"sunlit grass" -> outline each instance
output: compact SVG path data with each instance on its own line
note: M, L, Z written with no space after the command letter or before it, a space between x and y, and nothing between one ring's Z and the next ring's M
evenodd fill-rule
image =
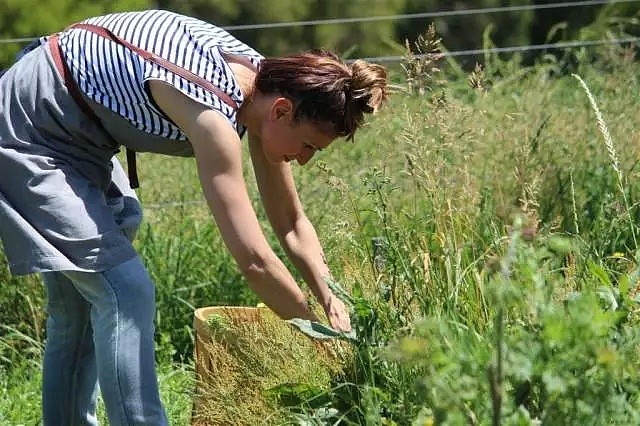
M351 424L409 423L419 412L426 422L443 415L421 406L427 399L413 381L420 373L442 391L464 385L409 356L396 363L381 356L382 347L412 333L434 339L450 334L432 347L437 361L466 380L478 380L468 385L481 393L471 411L460 410L467 422L474 413L487 413L492 403L485 363L493 354L496 307L500 303L493 280L501 268L518 218L523 247L510 273L520 295L503 317L509 344L521 345L520 335L543 346L549 342L535 331L548 323L536 322L541 317L571 321L584 313L576 308L570 315L556 309L580 300L589 315L611 317L599 310L591 292L578 299L579 292L598 291L625 309L616 313L630 323L620 324L621 341L601 332L589 347L613 368L622 368L615 357L595 344L632 341L639 311L622 293L637 291L638 253L632 224L639 219L640 108L636 107L640 81L637 64L604 71L585 65L578 70L606 120L607 136L616 143L615 168L590 104L578 81L545 63L487 83L483 92L468 87L466 81L450 81L440 101L397 94L387 107L357 135L355 144L339 141L304 168L293 166L305 210L317 229L336 279L362 300L354 319L363 339L355 345L356 357L342 384L337 384L323 396L338 412L331 420ZM255 305L257 299L251 294L222 243L200 191L193 160L141 154L138 160L142 185L138 193L146 208L146 219L136 244L158 286L157 340L162 393L173 425L189 423L193 388L193 309L211 305ZM0 314L6 326L0 330L1 424L36 424L39 420L39 357L43 336L43 291L37 279L9 278L5 267L0 278ZM249 191L268 238L282 257L261 209L252 173L246 158L246 175ZM332 418L332 410L299 412L308 419ZM628 405L638 404L639 396L626 382L617 387L629 392ZM570 253L559 249L557 235L572 239ZM553 289L548 306L535 299L546 289ZM447 356L447 345L458 345L460 358ZM558 341L579 353L568 335ZM416 342L404 341L409 355L417 348ZM638 365L638 357L631 356L625 369ZM549 369L562 372L562 364L549 364ZM619 353L629 355L629 347L620 346ZM428 324L414 325L424 317ZM456 359L455 367L444 361ZM380 244L374 251L373 237Z
M15 426L34 426L42 423L41 410L41 370L37 359L32 363L28 362L15 364L10 368L0 367L0 424ZM167 363L159 367L158 374L161 397L165 404L167 415L171 425L186 425L190 423L192 404L192 394L195 387L193 368L189 365ZM99 398L98 411L98 417L101 424L108 424L105 413L104 406Z

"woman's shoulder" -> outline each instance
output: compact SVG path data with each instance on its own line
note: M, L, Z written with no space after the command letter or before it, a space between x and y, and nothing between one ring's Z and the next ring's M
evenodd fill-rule
M119 35L124 35L141 32L152 33L161 30L173 32L183 32L196 37L211 37L234 38L230 34L221 27L198 18L163 9L149 9L149 10L126 12L121 12L87 18L84 22L104 27L109 29Z

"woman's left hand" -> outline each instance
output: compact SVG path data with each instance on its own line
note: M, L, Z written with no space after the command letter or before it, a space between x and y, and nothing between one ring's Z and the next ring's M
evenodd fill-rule
M350 318L344 303L333 294L331 294L328 300L324 305L324 310L331 326L338 331L347 332L351 330Z

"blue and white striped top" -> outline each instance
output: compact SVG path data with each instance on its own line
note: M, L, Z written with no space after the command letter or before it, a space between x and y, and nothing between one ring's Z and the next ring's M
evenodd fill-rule
M80 90L91 99L123 117L138 129L146 133L174 140L185 140L183 133L155 105L145 84L150 79L160 80L168 83L196 101L221 112L242 136L245 129L237 123L236 112L215 95L155 64L146 61L125 47L83 29L71 29L61 34L59 40L65 59ZM221 52L246 56L256 67L263 56L222 29L213 25L197 19L162 10L151 10L139 12L117 13L89 19L85 22L105 27L118 36L141 48L156 54L206 79L230 95L240 108L244 100L240 88Z

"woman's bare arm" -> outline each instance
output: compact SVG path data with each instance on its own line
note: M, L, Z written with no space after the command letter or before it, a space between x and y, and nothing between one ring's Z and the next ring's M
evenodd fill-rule
M267 160L257 137L250 135L249 139L251 156L261 196L265 210L275 232L289 257L310 287L316 297L323 307L332 326L341 330L347 330L351 327L349 317L342 303L327 286L326 279L330 274L319 238L314 227L305 214L297 192L289 163L272 163Z
M305 298L292 276L270 247L261 229L248 195L242 171L241 148L239 137L228 121L223 115L192 100L165 83L151 81L150 86L153 97L162 110L181 128L189 139L194 149L200 180L206 199L225 243L251 287L261 299L281 317L316 319L308 308Z

